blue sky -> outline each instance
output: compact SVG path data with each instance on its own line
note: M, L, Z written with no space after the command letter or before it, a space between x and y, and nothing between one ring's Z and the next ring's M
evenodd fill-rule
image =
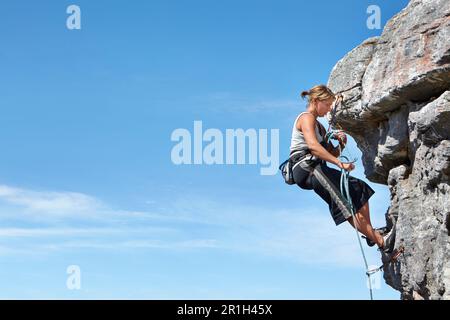
M382 25L406 5L407 1L234 1L5 1L0 12L1 109L0 130L0 298L39 299L130 299L368 299L362 260L353 230L348 225L334 226L325 203L314 193L285 185L279 175L262 176L259 165L173 165L170 156L175 143L169 138L176 128L192 129L195 120L201 120L204 128L280 129L280 160L287 156L293 120L306 106L298 97L300 91L319 83L326 83L331 69L340 58L368 37L379 35L381 31L366 28L367 7L373 3L381 7ZM389 199L388 187L369 183L377 191L370 203L375 226L382 226ZM81 7L82 30L68 30L66 9L71 3ZM81 290L67 290L66 267L77 264L81 270ZM377 299L398 299L399 294L381 282L381 287L374 292ZM376 265L380 262L376 250L366 248L370 263ZM361 161L352 175L363 178ZM360 158L359 151L351 140L349 151Z

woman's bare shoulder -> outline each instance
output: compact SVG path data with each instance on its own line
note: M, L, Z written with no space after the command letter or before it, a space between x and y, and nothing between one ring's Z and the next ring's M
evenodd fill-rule
M315 118L311 113L304 113L300 115L297 120L296 127L298 130L302 131L302 126L305 125L310 127L314 127L316 119Z

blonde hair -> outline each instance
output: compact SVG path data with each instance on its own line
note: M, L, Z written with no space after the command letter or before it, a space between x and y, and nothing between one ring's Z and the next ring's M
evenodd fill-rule
M301 97L304 98L308 95L308 104L318 101L323 101L331 99L335 99L335 95L326 85L320 84L322 85L317 85L312 88L308 91L304 91L301 93Z

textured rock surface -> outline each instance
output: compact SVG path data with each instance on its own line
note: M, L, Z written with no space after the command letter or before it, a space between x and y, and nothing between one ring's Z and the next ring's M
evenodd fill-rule
M346 102L338 109L336 120L337 125L354 137L363 155L362 159L366 176L371 181L388 185L391 192L391 204L386 216L388 225L397 220L396 247L404 246L405 250L397 262L385 265L384 276L388 284L400 291L403 299L450 299L450 187L449 183L450 169L450 2L446 0L412 0L407 7L389 21L380 37L368 39L341 59L332 70L328 84L333 91L343 93Z

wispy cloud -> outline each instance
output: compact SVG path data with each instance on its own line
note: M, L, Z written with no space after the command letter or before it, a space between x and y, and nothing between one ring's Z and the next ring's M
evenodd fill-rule
M145 228L111 228L107 227L101 228L53 228L55 227L47 228L38 228L35 227L31 228L0 228L0 238L30 238L68 236L90 237L104 235L115 235L126 234L124 235L134 234L157 235L165 233L170 233L177 230L170 228L147 227Z
M10 204L19 206L25 210L39 211L49 214L66 214L76 212L85 212L99 209L103 206L101 202L90 196L81 193L69 192L59 192L37 191L28 190L1 185L0 186L0 199Z
M299 99L292 98L254 97L249 97L229 92L216 92L208 95L194 98L195 104L201 106L207 106L208 110L224 112L240 112L253 113L289 110L299 109L302 103Z
M194 249L209 249L274 256L289 259L302 264L360 267L361 262L354 231L349 226L336 228L329 216L328 212L310 208L273 210L262 206L228 202L217 199L189 196L175 198L162 212L141 212L111 209L106 204L95 197L80 193L50 192L27 190L3 186L0 189L0 221L11 215L10 207L5 213L1 206L3 201L15 205L14 214L28 221L27 227L17 226L0 228L0 254L18 254L26 252L40 253L62 251L72 248L84 250L119 250L124 249L149 250L160 248L177 250ZM40 222L39 216L43 216L49 219L49 214L59 218L58 223L49 226ZM20 214L21 209L36 217L30 226L26 215ZM82 222L82 227L73 226ZM85 213L76 215L77 210Z

